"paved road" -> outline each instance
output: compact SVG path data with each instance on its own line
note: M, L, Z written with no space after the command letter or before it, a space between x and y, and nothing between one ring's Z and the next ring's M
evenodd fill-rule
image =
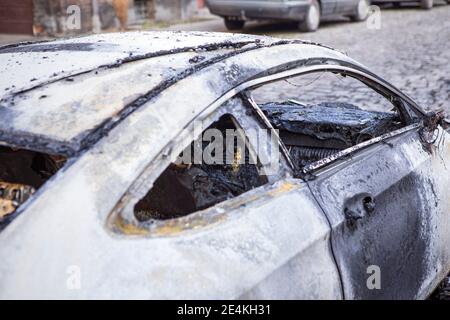
M250 23L242 32L254 34L263 34L285 38L297 38L306 39L327 44L347 53L352 57L366 65L370 69L395 85L411 96L424 107L432 109L445 108L450 113L450 5L439 4L430 11L424 11L413 6L403 7L399 9L389 8L383 8L381 12L381 26L379 30L369 29L366 22L356 23L346 22L343 18L325 22L316 33L301 33L296 30L295 24L265 23ZM175 26L171 29L191 30L226 31L220 19L196 24ZM292 85L292 90L299 90Z

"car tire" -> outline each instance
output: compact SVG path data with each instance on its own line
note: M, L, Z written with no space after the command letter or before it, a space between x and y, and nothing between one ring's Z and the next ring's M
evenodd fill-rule
M394 2L393 5L394 8L401 8L401 2Z
M358 22L366 20L369 14L369 9L370 5L368 0L359 0L355 10L355 13L351 16L350 17L352 21Z
M421 8L426 10L430 10L433 6L433 0L421 0Z
M299 27L300 31L305 32L312 32L316 31L319 27L320 23L321 13L320 6L317 0L312 0L312 1L306 12L305 19L299 23Z
M231 31L236 30L240 30L244 28L245 22L244 20L232 19L228 18L224 18L224 23L226 28Z

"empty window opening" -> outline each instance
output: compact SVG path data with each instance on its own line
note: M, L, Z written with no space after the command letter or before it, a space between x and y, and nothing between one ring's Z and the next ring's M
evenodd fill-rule
M64 157L45 154L31 151L15 149L6 147L0 147L0 221L13 213L27 200L51 177L65 164L66 160Z
M141 222L153 219L165 220L185 216L194 212L205 209L267 183L267 177L261 174L258 162L251 158L247 142L244 148L239 148L237 142L232 144L232 160L227 162L227 147L224 142L224 147L221 151L223 162L208 164L203 159L200 164L195 162L193 153L196 144L201 146L202 152L212 141L203 141L202 134L200 138L190 144L178 158L183 158L183 154L192 155L190 163L172 163L155 182L153 188L135 205L134 210L135 217ZM230 138L228 129L237 130L238 126L234 118L228 115L224 115L207 129L216 129L220 131L224 141Z
M252 95L274 127L280 130L280 136L297 165L301 167L330 156L342 150L392 131L399 129L404 125L390 100L360 81L351 77L329 72L322 72L308 74L268 84L253 90Z

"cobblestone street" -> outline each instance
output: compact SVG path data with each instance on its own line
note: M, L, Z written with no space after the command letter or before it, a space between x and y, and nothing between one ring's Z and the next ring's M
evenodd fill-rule
M296 38L305 39L329 45L347 53L353 58L364 64L371 70L395 85L413 98L423 107L433 109L444 108L450 112L450 5L437 4L431 11L425 11L412 5L408 6L404 5L400 8L382 8L381 15L381 26L380 30L368 29L366 22L354 23L333 20L324 22L319 30L314 33L301 33L297 31L295 24L283 23L249 23L242 32L254 34L262 34L285 38ZM183 30L226 31L221 20L215 20L196 24L176 26L172 29ZM292 96L299 90L294 86L284 86L286 96L291 94L285 90L292 90Z

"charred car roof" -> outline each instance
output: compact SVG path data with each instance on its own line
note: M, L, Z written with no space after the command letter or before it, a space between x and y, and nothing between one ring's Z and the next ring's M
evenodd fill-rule
M298 44L302 46L315 46L323 56L332 56L338 52L315 44L294 40L289 41L255 36L214 33L186 32L131 32L133 33L106 34L55 41L22 44L0 47L0 70L3 75L0 79L0 144L4 144L38 151L71 156L97 140L98 136L91 138L95 131L118 122L144 103L155 97L167 87L207 66L246 51L279 44Z

